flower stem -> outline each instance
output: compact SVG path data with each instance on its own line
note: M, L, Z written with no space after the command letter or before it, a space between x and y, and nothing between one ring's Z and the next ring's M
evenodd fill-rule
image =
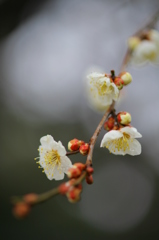
M79 153L79 150L75 150L77 151L68 152L67 151L66 156L75 154Z
M107 117L112 110L114 109L115 101L113 101L113 102L110 106L109 108L105 113L97 127L93 135L90 140L90 146L89 151L87 157L86 164L87 166L92 165L92 159L94 147L98 136Z

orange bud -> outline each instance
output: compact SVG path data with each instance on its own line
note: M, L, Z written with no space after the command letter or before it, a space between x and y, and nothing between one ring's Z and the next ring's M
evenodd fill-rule
M88 175L87 174L86 179L87 184L92 184L93 182L93 176L92 175Z
M20 219L24 218L29 214L31 209L29 205L30 204L28 204L24 202L18 202L13 208L13 212L14 216Z
M33 193L31 193L23 196L23 200L28 204L32 205L32 204L36 203L37 199L38 199L38 195Z
M70 187L71 184L69 182L71 181L64 183L60 185L58 189L59 189L59 193L63 195L65 195L68 191Z
M80 176L82 172L80 169L73 165L68 171L67 174L68 178L76 178Z
M115 84L118 88L120 90L123 88L124 82L120 77L116 77L114 81Z
M78 140L79 139L74 139L68 142L68 149L71 151L77 151L82 144L84 144L84 141Z
M121 112L117 114L117 118L118 122L124 125L126 125L130 124L131 120L131 116L130 113L126 112Z
M113 117L109 117L108 119L104 124L104 129L108 131L112 129L114 127L115 119Z
M127 85L132 82L132 77L130 73L128 72L123 72L121 73L120 73L119 77L123 80L123 84L126 85Z
M79 170L83 171L86 167L86 164L80 163L76 163L72 166L76 166Z
M83 155L87 155L89 150L89 145L90 144L86 143L82 145L81 145L79 149L80 153Z
M82 184L80 183L74 187L78 188L76 189L82 190Z
M67 191L66 195L68 199L71 203L74 203L80 200L81 189L75 188L77 187L72 187L72 188L68 193Z
M88 175L89 175L93 174L94 170L92 167L87 167L87 169L86 170Z

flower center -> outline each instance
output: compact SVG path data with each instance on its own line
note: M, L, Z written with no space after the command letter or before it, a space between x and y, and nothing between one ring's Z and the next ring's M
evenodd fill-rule
M130 141L130 135L126 134L128 133L123 133L123 136L120 138L112 140L107 142L106 148L107 148L111 151L109 152L124 151L124 152L128 149L130 149L130 145L129 147ZM131 143L133 140L134 139L131 139Z
M98 89L99 96L100 95L104 95L107 91L107 87L106 82L101 83L103 84L99 84Z
M51 150L46 152L45 157L44 155L44 160L46 164L47 166L47 164L50 165L51 164L52 165L56 165L57 163L57 165L61 164L60 157L60 156L57 151L58 150L52 150L54 149Z
M98 83L96 86L98 90L98 94L101 96L103 96L103 95L112 93L113 89L113 87L111 85L108 87L106 82L105 81L101 83Z

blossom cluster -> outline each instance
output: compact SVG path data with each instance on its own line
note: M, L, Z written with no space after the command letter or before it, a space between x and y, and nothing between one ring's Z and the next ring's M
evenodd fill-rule
M155 64L159 64L159 32L153 29L151 29L141 33L139 36L134 36L129 38L128 43L128 47L131 52L131 58L130 60L132 64L138 65L142 65L148 62L154 63Z
M93 72L88 75L86 80L88 100L93 108L99 111L106 111L89 142L87 142L74 138L68 142L68 148L69 152L67 152L61 141L56 142L52 136L50 135L43 136L40 140L40 145L38 149L39 153L39 157L35 158L35 159L44 172L49 180L62 180L66 174L69 180L61 184L52 191L39 195L33 193L25 195L19 200L16 198L14 202L13 213L17 218L23 218L28 215L33 205L44 201L57 194L65 195L70 203L74 203L80 200L81 193L83 188L82 182L85 178L87 184L93 184L93 175L94 171L92 164L93 149L97 138L103 126L107 133L105 133L101 142L100 147L107 148L109 152L118 155L124 155L128 154L134 156L141 154L141 143L135 138L141 138L142 136L137 130L136 128L131 125L131 115L129 112L123 111L116 113L115 104L119 97L120 90L125 86L132 82L132 75L128 72L121 72L116 77L114 69L110 74L104 73ZM124 59L130 59L131 63L140 64L148 62L159 63L159 34L156 30L150 29L128 39L128 50L129 58ZM85 163L80 162L72 164L72 163L68 156L77 153L88 157ZM128 62L124 62L125 66Z
M108 148L111 153L118 155L124 155L128 154L133 156L141 154L141 144L134 138L140 138L143 136L137 131L138 130L130 125L131 120L131 116L130 113L126 112L121 112L116 115L113 112L113 116L109 117L107 121L105 122L104 126L105 130L109 130L108 131L104 136L103 138L100 146Z
M119 96L119 91L125 86L132 82L132 76L127 72L123 72L116 76L115 75L114 71L112 71L111 74L102 73L94 72L90 73L87 77L87 94L88 100L91 106L95 109L102 112L103 111L107 110L112 103L113 101L117 101Z

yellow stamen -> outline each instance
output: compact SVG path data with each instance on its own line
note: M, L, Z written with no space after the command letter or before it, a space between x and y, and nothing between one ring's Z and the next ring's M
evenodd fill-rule
M54 150L52 149L51 151L47 151L44 157L44 161L46 165L46 170L48 171L49 169L53 170L56 165L57 167L57 168L61 174L61 161L60 156L57 151L58 150ZM53 177L53 172L52 175ZM50 176L50 173L49 174Z
M114 152L118 151L118 152L120 151L124 151L125 153L125 151L130 149L129 142L130 144L130 135L126 134L128 133L123 133L123 136L120 138L112 140L107 142L106 148L109 148L111 154L112 150ZM131 139L131 142L133 142L133 139Z

